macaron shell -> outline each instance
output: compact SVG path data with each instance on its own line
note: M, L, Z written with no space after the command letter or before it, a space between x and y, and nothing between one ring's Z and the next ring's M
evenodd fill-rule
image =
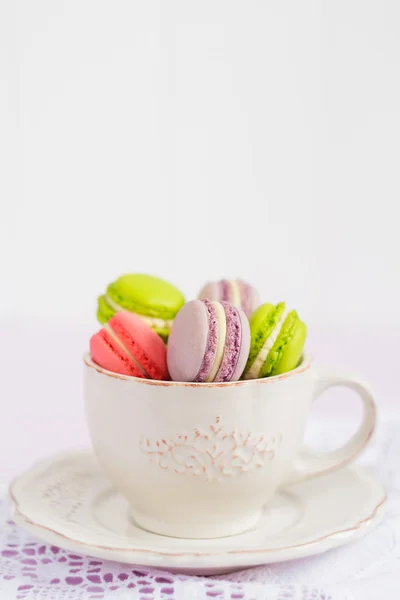
M162 380L168 378L168 373L166 357L166 347L162 339L145 323L137 315L127 312L119 312L109 321L109 325L128 351L134 356L137 361L152 379Z
M220 333L218 313L216 306L220 304L218 302L207 300L202 301L207 311L208 333L207 342L202 364L198 373L194 380L196 382L205 382L211 381L210 377L213 372L219 344L219 339ZM221 312L224 319L225 319L225 315L222 305L221 307ZM222 346L222 355L223 357L224 346Z
M241 319L237 308L227 302L223 301L221 303L224 309L226 322L225 350L219 370L215 378L215 382L226 382L231 381L236 368L240 353L241 345Z
M288 343L292 338L298 318L297 312L293 310L287 316L283 323L280 331L261 368L258 376L261 378L272 375L279 362L280 361ZM280 312L280 319L282 318L282 314Z
M167 363L169 372L173 381L190 382L194 381L202 366L204 356L207 348L208 334L209 329L207 308L202 300L194 300L185 304L176 316L169 336L167 352Z
M307 333L307 329L305 324L297 317L292 334L289 340L287 340L280 357L276 365L272 370L271 375L278 375L292 370L298 366L302 355Z
M166 361L166 346L158 335L145 323L137 316L131 313L122 311L116 314L111 318L107 325L90 339L90 350L94 361L102 367L113 372L142 378L163 379L169 379Z
M245 314L249 317L256 309L260 304L260 297L258 291L252 286L240 280L239 283L241 294L241 306Z
M207 299L211 300L220 301L221 300L219 290L219 286L218 282L209 282L203 287L198 296L198 299Z
M105 299L105 295L98 296L98 301L97 318L100 323L104 324L110 320L115 314L115 313L107 303Z
M124 375L144 378L144 374L138 368L106 331L103 328L101 331L93 335L90 340L90 350L93 361L103 368L111 372L118 373Z
M253 363L266 340L269 334L272 330L276 321L276 308L273 304L265 303L257 308L252 314L249 319L251 338L250 352L245 370L249 369Z
M161 279L145 274L128 274L122 276L108 286L107 293L117 304L132 312L144 315L165 319L173 319L184 303L184 298L180 291L173 285Z
M249 355L250 346L251 340L249 321L244 311L239 308L236 308L238 313L241 321L241 346L239 356L236 367L231 378L231 381L235 381L239 379L243 372L247 362Z
M251 285L239 279L235 280L222 279L221 281L208 282L202 289L198 296L199 299L204 299L215 300L220 302L225 301L241 308L248 318L251 314L260 304L259 295L256 289Z

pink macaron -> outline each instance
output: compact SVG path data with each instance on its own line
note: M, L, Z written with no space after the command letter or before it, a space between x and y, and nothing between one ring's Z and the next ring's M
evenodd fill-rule
M260 302L259 294L255 288L249 284L239 279L235 280L221 279L223 280L209 282L204 286L198 296L199 299L207 299L221 302L224 301L242 309L245 314L249 317L255 309L259 306Z
M242 310L226 302L221 302L205 300L193 300L182 307L174 320L168 341L167 358L168 369L172 379L176 381L189 382L226 382L238 380L243 372L249 354L250 344L250 331L248 319Z
M116 373L143 378L161 380L169 379L166 358L166 347L162 339L138 316L129 312L117 312L98 333L94 334L90 340L90 349L92 358L97 364L105 369Z

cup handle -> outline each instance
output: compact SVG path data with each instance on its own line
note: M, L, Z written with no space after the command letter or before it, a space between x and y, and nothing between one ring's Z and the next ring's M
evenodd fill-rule
M363 451L370 439L376 426L377 408L372 392L368 385L354 377L335 373L330 371L322 371L316 374L316 388L313 401L327 389L336 386L345 386L357 392L363 402L363 416L362 421L357 431L343 446L329 453L319 453L308 448L303 448L294 463L293 471L285 482L285 485L297 483L309 479L321 476L329 472L337 470L356 459Z

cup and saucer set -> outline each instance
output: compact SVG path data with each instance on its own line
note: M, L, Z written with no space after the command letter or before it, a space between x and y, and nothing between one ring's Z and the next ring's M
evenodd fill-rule
M79 553L110 560L196 574L219 574L258 565L315 555L355 540L373 529L384 518L386 490L367 470L352 463L366 448L376 425L376 404L368 386L356 379L329 371L319 371L307 355L293 371L268 378L226 383L186 383L140 379L107 371L94 363L89 354L84 357L86 412L93 450L65 452L40 462L12 482L9 493L13 519L32 534L48 543ZM333 452L320 454L302 446L307 421L313 401L331 386L347 386L359 395L363 404L362 422L353 437Z

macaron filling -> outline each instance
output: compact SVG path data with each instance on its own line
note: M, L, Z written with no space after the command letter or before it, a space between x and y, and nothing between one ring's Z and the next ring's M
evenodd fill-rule
M218 344L218 315L214 303L204 299L203 302L207 311L208 323L208 334L206 347L201 366L194 380L196 382L201 382L208 381L208 378L213 368L216 356Z
M218 328L217 329L217 346L214 361L210 372L206 380L208 382L214 381L217 374L221 366L224 354L226 338L226 317L225 313L224 308L221 303L212 300L212 304L216 312Z
M222 302L226 317L226 331L225 350L220 368L214 380L217 382L226 382L230 381L236 369L239 358L241 346L241 336L242 326L240 316L236 308L226 302Z
M275 374L275 371L278 367L287 346L293 337L296 326L298 322L298 317L296 311L289 311L289 312L273 345L262 368L259 376L262 377Z
M230 287L230 298L231 298L230 302L233 306L240 307L241 307L241 296L239 282L236 280L231 280L229 281Z
M125 375L143 378L144 376L140 370L136 368L130 359L120 347L104 329L93 336L90 341L90 348L93 361L100 366L112 372L118 372ZM108 354L105 359L104 353Z
M174 320L166 320L154 317L149 317L135 312L144 322L154 329L170 329ZM105 294L104 298L107 305L115 312L119 312L129 310L116 302L107 294Z
M251 346L245 370L246 373L254 362L259 352L269 336L277 324L285 308L285 303L281 302L275 306L267 303L255 310L252 314L249 319L251 334Z
M285 308L282 313L277 323L271 332L267 337L264 343L258 353L254 361L243 377L246 379L254 379L262 376L261 373L270 353L274 346L278 337L283 329L286 319L291 311Z
M220 280L221 299L221 303L223 301L228 302L233 305L240 307L241 305L241 294L239 282L236 280Z
M130 360L139 371L143 374L144 378L151 379L150 375L146 371L131 352L128 349L119 338L110 325L107 322L104 326L104 328L106 335L104 339L106 340L107 334L117 345Z

